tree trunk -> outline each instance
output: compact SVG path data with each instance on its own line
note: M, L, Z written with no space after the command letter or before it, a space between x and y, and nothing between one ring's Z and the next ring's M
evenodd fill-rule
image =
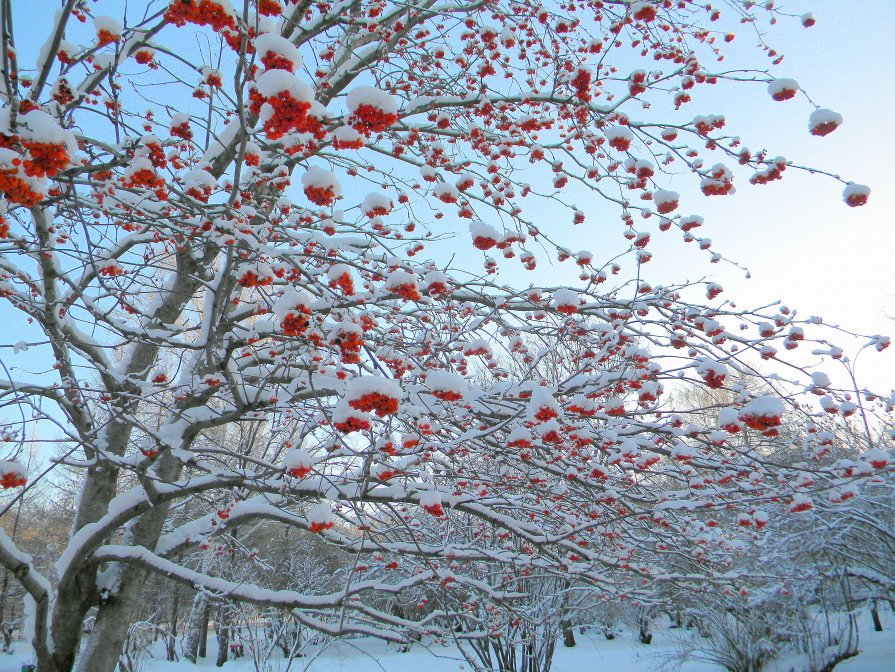
M210 605L206 603L203 613L200 634L200 639L198 653L199 658L205 658L207 654L207 648L208 630L210 615Z
M878 610L878 605L876 600L874 600L871 605L870 611L873 622L874 627L874 631L878 632L882 632L883 628Z
M648 645L651 643L653 635L650 629L650 618L643 614L639 619L639 641L643 644Z
M230 637L230 615L228 605L223 604L218 607L216 617L216 628L218 643L218 650L216 662L217 667L222 667L228 660Z
M184 655L191 663L196 663L201 643L201 631L204 619L207 613L208 605L207 595L201 591L196 594L194 599L188 623L186 641L184 647Z
M87 638L87 643L78 660L77 672L114 672L128 632L134 608L138 601L143 587L147 579L147 571L134 567L129 567L127 572L121 579L120 587L99 610L94 628Z
M180 586L175 586L171 613L170 630L168 634L166 645L166 659L173 662L176 658L176 652L175 650L177 638L178 621L181 592Z
M135 608L138 604L142 590L147 579L148 571L126 563L113 563L104 572L108 580L103 583L110 586L105 602L100 605L95 626L79 659L77 672L114 672ZM154 548L161 534L170 506L167 502L152 508L137 518L123 540L124 544ZM158 476L167 482L178 479L182 466L168 455L161 459L157 469ZM59 620L53 615L54 634ZM60 668L66 672L71 668Z
M570 648L574 647L576 644L573 628L569 619L563 619L561 622L561 626L563 634L563 643L565 647Z

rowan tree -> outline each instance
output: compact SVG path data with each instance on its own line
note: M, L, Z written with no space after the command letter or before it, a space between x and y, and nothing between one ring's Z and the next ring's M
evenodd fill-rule
M703 521L708 508L731 507L756 521L757 503L774 516L810 509L809 497L776 476L780 465L727 439L744 431L772 435L811 374L790 350L816 350L821 359L842 357L832 331L776 302L752 311L726 300L717 282L676 284L648 281L652 239L675 232L720 262L692 202L669 188L672 173L688 175L705 197L731 196L735 181L759 187L801 167L768 151L747 150L722 115L698 108L702 89L739 86L793 108L805 102L795 81L769 72L782 58L762 41L754 70L725 70L726 25L762 32L776 21L799 21L770 4L597 0L558 2L347 2L182 0L121 4L63 0L33 68L14 42L27 18L2 1L3 81L0 117L0 299L18 331L14 348L46 364L46 373L0 382L9 459L0 465L2 486L17 494L44 476L24 472L15 452L39 427L60 437L52 464L78 472L80 492L68 541L51 582L2 534L0 556L31 598L32 639L39 672L112 672L147 573L263 607L290 608L301 624L334 635L354 632L403 642L409 632L444 634L453 612L421 605L417 618L376 608L384 596L415 590L462 590L493 605L512 604L518 578L531 573L593 586L596 597L648 600L656 584L714 580L736 546L732 536ZM340 589L324 594L258 587L177 562L199 548L232 543L232 531L257 522L303 529L358 560ZM697 423L664 392L683 376L713 389L729 387L735 400L709 422ZM868 472L845 472L820 452L809 467L817 488L853 487L893 472L888 455ZM626 248L605 257L570 246L607 210L620 217L613 234ZM782 368L762 397L732 383L735 373L754 373L763 359ZM857 400L831 388L836 413L891 411L892 399ZM811 111L808 132L821 136L837 130L843 119L828 109ZM538 364L556 352L569 352L563 377L537 376ZM842 183L846 205L863 205L870 189L829 175ZM483 580L478 562L503 567L506 584ZM534 272L553 259L575 268L571 274ZM83 643L81 623L92 609L96 625ZM254 434L249 450L231 437Z

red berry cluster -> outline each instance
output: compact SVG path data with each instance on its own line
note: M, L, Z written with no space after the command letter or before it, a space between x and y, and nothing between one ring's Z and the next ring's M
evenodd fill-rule
M359 334L352 332L339 332L335 340L335 342L340 351L340 357L343 364L354 364L360 362L360 351L363 345L363 339Z
M346 434L357 431L362 431L369 430L371 426L370 423L367 419L350 416L341 421L335 422L332 425L339 431Z
M97 34L98 44L97 42L97 47L102 47L116 42L119 40L119 36L116 35L105 29L100 29Z
M463 395L455 391L449 390L432 390L432 395L438 399L445 401L451 402L461 400Z
M719 374L712 370L708 370L702 374L702 377L707 386L713 389L717 389L723 387L726 376L723 374Z
M534 415L534 418L540 422L545 422L549 420L558 416L558 413L556 409L548 406L540 407Z
M765 432L780 425L782 420L779 416L771 415L756 415L749 413L738 416L740 419L748 427L755 430Z
M637 71L631 75L628 84L629 94L635 96L646 91L646 80L647 74L642 71Z
M277 16L282 12L283 8L278 0L258 0L257 10L260 15L269 16Z
M420 300L421 296L415 283L405 283L389 287L390 291L408 301L415 301Z
M643 4L633 15L633 19L645 22L650 22L656 19L657 14L656 7L651 4Z
M446 296L450 293L450 289L448 287L446 283L439 281L433 281L427 285L427 290L430 295L434 297L442 296Z
M233 16L225 11L224 7L212 0L174 0L169 6L164 16L165 20L177 26L182 26L189 22L198 25L208 25L218 32L225 28L235 28L235 22Z
M163 148L157 143L149 143L144 146L148 151L147 155L154 167L159 169L167 167L167 160Z
M57 144L25 141L21 144L29 153L31 158L23 161L24 172L30 177L52 177L69 164L70 159L63 144Z
M267 70L280 69L292 72L294 65L292 61L282 55L270 50L269 50L261 57L261 61Z
M712 178L703 181L701 185L701 189L704 195L709 196L718 196L727 195L733 190L733 183L728 179L718 179Z
M293 477L301 479L307 476L311 472L311 468L308 466L301 466L288 469L287 474Z
M65 78L60 78L55 82L52 98L63 107L66 106L74 100L74 94Z
M583 102L587 102L591 100L590 88L591 80L591 73L583 68L579 68L576 73L574 78L570 82L570 84L574 90L576 98Z
M273 97L269 97L266 102L273 108L273 114L264 122L264 130L270 140L280 139L285 133L292 131L303 132L317 132L307 113L311 106L309 102L296 101L289 93L284 91ZM320 121L315 119L319 126Z
M271 285L273 282L273 277L270 276L266 277L259 277L255 271L250 269L245 271L238 281L238 284L245 288L267 286Z
M319 533L325 530L333 527L334 523L332 522L310 522L308 530L313 533Z
M340 275L336 278L330 280L329 285L332 289L338 287L347 296L353 295L355 290L353 280L349 273L345 272Z
M25 477L15 473L3 473L0 477L0 485L4 489L9 489L26 485L27 481Z
M679 203L677 200L668 200L660 202L657 206L657 211L661 214L667 214L674 211L678 207Z
M27 207L32 207L38 203L41 199L42 195L32 190L30 186L18 175L18 171L13 168L0 170L0 191L8 201ZM12 163L20 162L20 159L14 159Z
M211 187L205 186L201 188L195 187L189 187L186 191L187 195L203 203L207 203L211 193Z
M364 145L364 141L362 137L358 137L356 140L348 141L340 140L335 136L332 141L332 147L337 150L358 149L362 148Z
M132 173L126 182L126 186L131 187L146 187L155 188L163 186L165 182L163 178L157 176L155 172L147 168L143 168Z
M366 104L361 104L356 107L348 121L361 134L368 136L372 133L384 131L398 120L397 114L387 114L380 109L374 106Z
M569 411L583 417L593 417L596 413L596 407L583 406L575 403L573 403L568 406Z
M356 399L349 400L348 405L357 410L367 412L373 411L380 417L396 413L398 408L398 399L376 392L369 392Z
M124 274L124 270L117 264L109 264L109 265L101 267L98 272L101 275L108 277L113 277Z
M773 163L763 170L755 173L750 179L750 184L766 184L775 180L782 179L782 174L786 167L786 163L782 161Z
M623 152L628 150L631 142L629 138L625 137L616 136L609 139L609 145L615 149L619 151Z
M285 336L298 336L305 332L309 325L310 309L304 306L299 306L288 313L281 322L280 326Z
M304 191L305 194L309 200L319 206L328 206L332 204L336 198L334 190L331 186L325 188L317 186L305 186Z
M151 67L154 63L154 53L147 49L142 49L137 51L134 55L135 60L138 64L143 65L148 65Z
M798 90L789 88L783 88L773 94L772 95L772 99L776 101L780 102L794 98Z
M183 123L175 126L170 127L170 134L174 137L178 137L185 140L189 141L193 136L192 130L191 130L187 121Z

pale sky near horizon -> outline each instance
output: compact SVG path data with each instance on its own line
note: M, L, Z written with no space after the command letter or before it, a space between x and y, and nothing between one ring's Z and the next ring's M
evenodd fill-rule
M725 223L709 232L717 248L751 269L753 279L746 281L737 273L724 283L731 295L748 304L778 297L805 314L816 314L861 333L895 333L895 322L885 314L895 315L895 230L895 198L890 183L895 176L891 163L895 142L889 119L895 106L895 42L890 31L895 22L895 3L891 0L817 0L811 3L778 1L778 6L796 11L810 4L818 23L805 31L793 26L773 31L769 42L787 56L774 74L794 77L818 105L834 109L844 116L844 125L825 139L807 134L807 118L812 108L801 99L776 104L767 95L751 97L749 105L725 106L730 125L761 139L765 146L791 160L838 173L850 181L866 184L873 190L867 205L853 209L842 204L840 184L822 176L788 173L782 181L760 187L738 184L739 192L731 199L707 199L700 211L707 219ZM870 387L889 391L895 384L894 346L877 356L863 355L858 377Z

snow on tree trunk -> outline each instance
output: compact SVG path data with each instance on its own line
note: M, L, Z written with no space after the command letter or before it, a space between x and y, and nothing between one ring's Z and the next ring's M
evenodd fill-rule
M208 600L206 594L200 591L196 595L194 599L187 627L187 635L184 644L184 656L191 662L196 663L202 640L202 632L203 626L207 629L206 613L208 608Z
M232 614L229 606L226 602L219 605L216 610L215 621L218 647L216 659L216 666L221 667L228 661L230 646L232 639Z

